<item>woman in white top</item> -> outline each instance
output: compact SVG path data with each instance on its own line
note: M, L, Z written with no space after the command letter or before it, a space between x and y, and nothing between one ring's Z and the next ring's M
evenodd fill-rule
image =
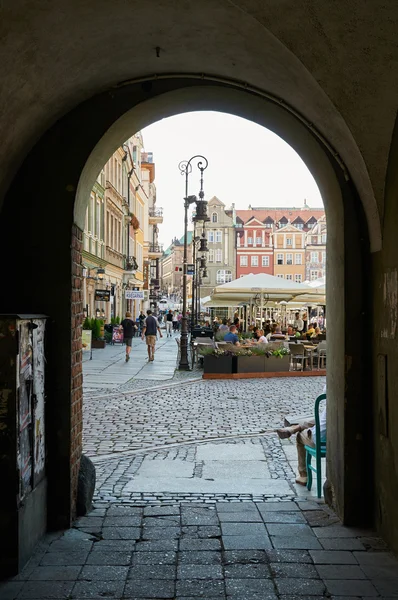
M268 339L264 336L264 331L262 330L260 330L257 332L259 336L258 339L258 343L260 343L264 344L268 343Z

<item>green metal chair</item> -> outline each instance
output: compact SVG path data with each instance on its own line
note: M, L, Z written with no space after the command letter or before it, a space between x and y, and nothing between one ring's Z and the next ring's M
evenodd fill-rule
M315 448L305 445L306 455L307 483L307 489L310 491L312 487L312 481L313 479L312 472L316 472L317 482L317 494L318 498L322 498L322 483L321 458L326 457L326 441L321 441L320 427L319 406L321 401L326 399L326 394L322 394L316 398L314 411L315 413ZM316 468L311 463L312 457L315 457Z

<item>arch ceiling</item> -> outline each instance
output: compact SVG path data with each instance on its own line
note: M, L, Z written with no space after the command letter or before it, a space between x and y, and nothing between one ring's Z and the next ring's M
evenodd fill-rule
M240 81L266 91L292 106L328 140L345 163L360 194L369 218L379 219L382 212L384 185L390 142L396 111L398 90L396 84L398 53L396 39L397 13L395 0L361 2L349 0L341 4L323 0L313 3L302 0L222 0L180 1L152 0L147 3L121 0L70 0L61 4L44 0L22 0L1 6L0 53L2 65L2 92L0 100L0 136L1 190L5 190L29 149L54 122L84 100L125 80L156 73L205 73Z

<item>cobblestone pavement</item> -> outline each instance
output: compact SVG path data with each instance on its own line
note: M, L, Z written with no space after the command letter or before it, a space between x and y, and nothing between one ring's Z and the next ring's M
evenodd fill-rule
M192 600L217 598L221 600L269 600L381 598L387 600L397 599L398 581L398 563L375 533L343 527L324 505L313 502L276 502L218 503L212 506L175 504L171 506L103 506L77 521L75 529L47 536L39 546L30 562L18 577L0 586L0 600L53 598L74 600L95 599L155 600L159 599Z
M194 383L182 383L159 389L114 394L109 393L100 397L86 393L84 399L84 429L83 433L84 451L89 456L109 455L116 452L123 453L145 448L154 448L168 444L191 442L231 436L255 435L274 428L283 423L283 418L287 413L312 414L314 398L322 391L325 381L324 377L310 378L281 378L253 380L204 380Z

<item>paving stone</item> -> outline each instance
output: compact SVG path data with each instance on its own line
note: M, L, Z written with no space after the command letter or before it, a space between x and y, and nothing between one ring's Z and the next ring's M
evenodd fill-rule
M274 511L268 512L263 510L261 513L263 521L268 524L269 523L294 524L306 524L306 520L302 514L303 513L297 512L287 513Z
M197 551L216 550L221 550L221 544L219 540L215 539L205 539L185 538L180 539L180 550L185 551L192 551L199 550Z
M226 550L235 550L246 549L250 550L261 549L268 549L272 548L270 540L267 535L224 535L222 538L223 545Z
M186 564L189 565L216 565L221 564L221 553L214 551L183 551L179 553L178 558L179 564L182 565Z
M257 522L262 523L263 521L261 516L258 512L250 511L246 511L241 514L242 521L246 523L255 523ZM218 515L220 522L239 522L239 517L236 512L224 512L220 511L222 512L218 512Z
M301 511L296 503L291 501L285 502L281 502L273 502L257 503L257 506L260 513L267 512L267 513L272 511L277 512L284 512Z
M226 565L224 569L225 577L235 579L257 579L270 578L271 576L270 570L268 565L259 563L257 564L238 564Z
M268 563L267 551L261 550L226 550L223 554L223 561L225 565L242 564L264 564Z
M79 528L83 529L86 527L92 528L95 527L101 528L104 521L104 517L81 517L75 521L75 526Z
M170 552L165 551L161 552L134 552L133 554L132 561L133 565L164 565L172 565L177 563L177 552L168 551Z
M361 566L384 567L384 566L393 567L397 567L397 561L395 557L391 553L377 552L354 552L353 555L358 562Z
M328 550L352 551L357 550L365 550L364 546L358 539L354 538L324 538L320 540L323 549ZM316 547L311 549L317 549Z
M28 580L37 581L75 581L77 578L81 570L81 566L74 566L64 565L60 566L42 566L36 567L30 575Z
M337 525L333 525L328 527L315 527L313 530L314 534L319 538L350 538L355 537L355 533L353 536L353 529Z
M322 595L325 590L325 585L321 581L313 579L280 578L275 580L277 589L280 594L303 596L313 596Z
M126 517L141 515L143 514L143 508L139 507L125 506L118 506L112 505L109 509L106 515L107 517L118 516L128 516Z
M253 579L243 578L241 579L227 579L225 584L226 588L227 596L233 598L242 595L244 596L250 594L253 599L257 595L263 597L268 593L275 593L274 583L269 579L265 578L261 579Z
M262 535L267 536L267 531L263 523L247 523L241 522L237 523L227 522L222 522L221 527L223 536L236 536L243 535L247 536L252 535L257 536Z
M122 566L127 566L131 564L132 558L132 552L120 551L121 552L113 551L107 552L93 552L88 556L87 561L87 565L107 565L111 566L115 565Z
M128 566L119 566L111 565L113 566L101 565L87 565L82 568L79 576L79 580L100 581L120 581L126 579L128 571Z
M105 540L101 540L97 542L93 545L92 551L93 553L100 552L112 552L110 551L119 552L133 551L135 547L135 540L113 540L107 539Z
M290 536L294 537L296 536L301 538L306 537L313 537L313 533L311 529L308 525L304 524L292 524L270 523L266 525L268 532L271 536Z
M63 538L52 542L49 548L49 551L54 552L63 552L63 553L71 551L73 552L90 551L93 545L93 542L89 540L78 541L74 540L64 539Z
M144 527L172 527L179 526L181 522L181 519L179 515L167 515L169 516L148 517L144 517L143 521L142 523Z
M363 571L359 566L355 565L335 565L331 564L329 565L317 565L316 568L321 578L330 580L333 579L345 580L354 579L367 579Z
M372 583L381 596L386 597L398 598L398 578L393 579L391 578L382 579L376 578L377 579L372 579Z
M141 580L161 579L172 580L174 581L176 577L176 565L170 565L158 564L154 565L144 564L136 565L130 568L128 575L128 579Z
M118 527L137 527L141 526L141 520L142 520L140 515L133 515L131 516L114 516L106 517L103 521L103 526L106 527L112 526L113 527L117 526Z
M10 581L5 583L0 583L0 596L1 600L14 600L17 596L21 589L24 584L24 581Z
M223 513L227 513L231 512L236 513L253 513L258 514L257 506L255 504L248 502L247 503L241 502L236 502L234 503L223 503L217 504L216 510L218 514Z
M138 540L140 537L140 529L137 527L105 527L102 534L104 539L113 540Z
M99 600L104 600L104 598L118 600L122 598L124 586L125 585L124 581L115 581L78 581L75 585L72 593L70 597L73 600L79 600L87 598Z
M176 587L177 593L177 599L181 596L193 596L197 598L202 598L225 597L224 588L224 581L213 580L209 581L197 579L181 579L177 581Z
M170 539L161 539L163 540L142 541L138 542L135 546L135 550L138 552L142 551L147 552L177 551L178 547L178 540ZM193 542L197 540L192 540Z
M300 563L311 564L312 562L311 556L307 550L286 549L274 550L266 550L267 560L271 563Z
M177 579L223 579L222 571L221 566L216 565L200 564L179 564L177 571Z
M186 526L182 528L182 535L188 537L192 537L201 539L216 538L221 537L221 531L220 527L216 526Z
M378 596L378 592L372 584L371 582L364 580L324 580L328 592L332 595L341 596L352 596L367 597Z
M41 566L60 565L84 565L90 552L86 551L82 551L76 552L70 551L72 552L47 552L41 559L40 564Z
M322 551L311 550L310 553L312 559L315 564L324 564L328 565L330 564L339 565L350 564L354 565L358 564L356 558L352 552L344 551L332 551L320 550Z
M65 599L69 598L73 587L75 584L71 581L28 581L23 586L18 595L18 598L29 599L38 599L43 600L52 598L59 599Z
M275 549L292 549L315 550L321 550L322 547L318 540L313 535L312 537L308 536L299 537L287 536L272 536L271 539L273 545Z
M159 540L166 539L164 540L178 539L181 534L181 527L172 527L166 526L164 527L143 527L142 538L144 540Z
M273 576L279 578L279 577L311 579L319 579L318 573L316 569L313 565L301 563L297 564L291 563L271 563L270 566L271 572Z
M181 519L182 525L190 526L199 525L205 526L207 525L211 526L218 525L218 521L217 516L214 511L209 513L189 512L183 513Z

